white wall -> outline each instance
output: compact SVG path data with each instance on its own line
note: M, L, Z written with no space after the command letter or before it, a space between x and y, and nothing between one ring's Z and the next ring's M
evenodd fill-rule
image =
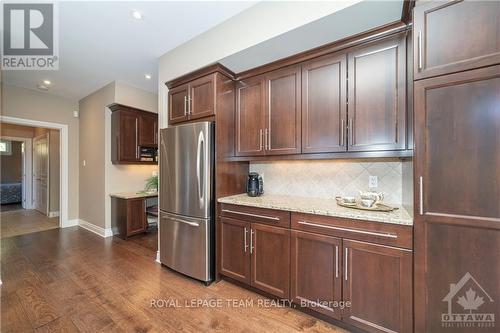
M161 56L159 60L159 77L158 101L160 113L160 127L167 127L166 115L168 90L164 83L168 81L218 61L223 58L288 31L359 2L359 0L351 0L349 1L299 1L261 2L255 5L193 39Z

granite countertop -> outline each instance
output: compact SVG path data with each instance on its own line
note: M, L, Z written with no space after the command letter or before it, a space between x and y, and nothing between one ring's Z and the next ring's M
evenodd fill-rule
M218 202L223 203L281 210L304 213L362 220L403 225L413 225L413 219L409 214L406 209L401 206L396 206L400 209L390 212L384 212L368 211L342 207L338 205L335 199L313 198L266 194L259 197L250 197L245 194L241 194L220 198Z
M139 191L135 192L129 192L113 193L109 195L112 197L123 199L127 199L146 198L156 197L158 196L158 192L154 192L152 193L144 191Z

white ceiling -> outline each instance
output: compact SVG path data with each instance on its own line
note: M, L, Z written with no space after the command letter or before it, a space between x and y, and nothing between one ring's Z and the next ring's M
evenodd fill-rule
M60 62L58 71L3 71L3 80L8 84L34 89L44 80L49 80L53 83L48 93L72 99L80 99L112 81L117 80L151 92L157 92L157 61L161 55L255 4L257 1L211 1L191 2L185 1L163 2L127 2L123 1L103 2L89 1L91 2L59 2L59 54ZM132 19L131 10L138 10L143 13L143 20ZM153 75L152 79L147 81L144 77L145 72Z

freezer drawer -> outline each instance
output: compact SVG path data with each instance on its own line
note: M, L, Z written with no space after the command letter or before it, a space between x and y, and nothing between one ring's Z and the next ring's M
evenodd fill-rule
M199 280L206 281L212 280L213 270L212 248L213 244L211 228L212 223L210 219L205 219L193 218L164 212L160 212L160 259L161 263L174 270Z

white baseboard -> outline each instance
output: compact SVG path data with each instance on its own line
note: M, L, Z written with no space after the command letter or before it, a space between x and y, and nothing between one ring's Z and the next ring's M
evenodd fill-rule
M58 217L60 216L60 212L58 211L54 211L56 212L49 212L48 216L49 218Z
M73 220L62 221L60 227L63 228L71 227L76 226L79 224L79 219L71 219Z
M157 251L156 256L156 261L157 263L161 263L160 260L160 253L161 252Z
M81 219L80 219L78 223L79 227L81 227L98 235L105 238L113 236L113 232L111 228L103 229L105 228L100 227L88 222Z

